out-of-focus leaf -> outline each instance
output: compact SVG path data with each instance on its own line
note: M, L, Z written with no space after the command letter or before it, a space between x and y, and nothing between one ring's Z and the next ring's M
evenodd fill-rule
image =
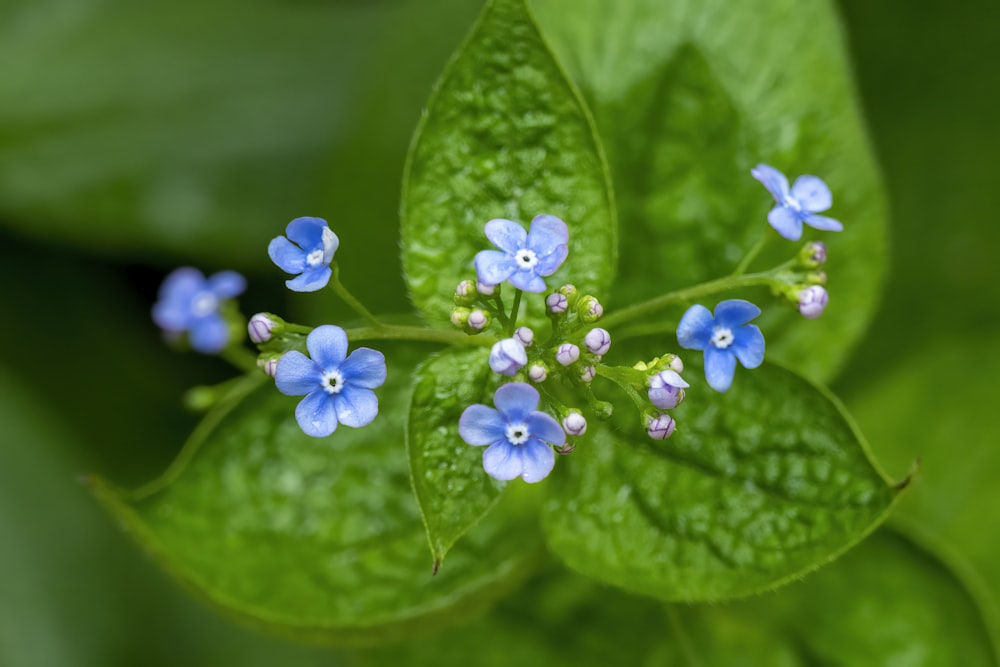
M863 538L884 518L897 492L872 461L864 441L838 403L826 393L789 371L767 364L751 372L742 373L732 391L721 395L708 389L702 379L689 374L688 400L676 409L677 431L668 441L653 441L639 428L597 427L552 477L543 523L550 546L572 569L635 592L671 600L716 600L743 596L775 587L826 563Z
M604 292L613 277L617 237L607 167L588 112L539 34L524 0L489 0L474 29L440 78L417 133L409 156L402 201L403 264L413 300L430 321L446 322L453 305L451 298L458 281L475 275L471 264L477 251L493 247L483 234L483 225L492 218L509 218L526 225L539 213L560 216L570 228L569 256L561 269L547 281L553 287L570 278L582 291ZM540 308L534 318L544 321Z
M876 305L884 271L886 207L879 180L857 110L836 16L829 3L785 0L745 3L724 0L690 3L655 0L535 0L540 23L592 108L611 166L621 222L621 259L614 306L727 274L763 233L770 236L769 247L755 266L766 267L793 254L798 246L781 239L768 226L765 215L774 201L749 172L758 161L775 165L793 178L802 173L820 175L834 191L834 206L830 213L846 225L843 234L808 232L804 238L822 238L829 246L830 305L821 323L804 322L794 309L779 303L767 308L761 326L768 335L769 355L818 380L831 377L866 327ZM664 322L676 322L677 312L665 312Z

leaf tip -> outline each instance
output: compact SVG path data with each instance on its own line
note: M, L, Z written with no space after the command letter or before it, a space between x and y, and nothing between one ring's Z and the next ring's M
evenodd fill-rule
M433 563L432 570L432 576L436 576L439 570L442 560L441 558L436 558Z
M918 456L912 464L908 472L903 479L893 485L893 491L900 492L907 488L912 482L919 471L921 466L921 460Z

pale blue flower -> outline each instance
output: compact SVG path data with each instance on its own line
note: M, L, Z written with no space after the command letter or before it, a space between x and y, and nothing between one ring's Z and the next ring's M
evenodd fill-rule
M510 377L515 375L528 361L525 348L519 339L513 337L500 340L493 345L489 355L488 362L491 369L498 374Z
M383 385L387 372L383 353L367 348L358 348L348 356L348 340L344 329L333 325L324 325L315 328L308 336L306 342L309 357L297 351L290 351L283 355L278 363L275 376L276 386L281 393L293 396L306 395L295 410L296 419L303 432L314 437L324 437L333 433L340 423L352 427L361 427L370 423L378 414L378 401L372 389Z
M752 176L764 185L777 202L768 215L768 220L771 225L780 235L789 240L796 241L801 238L804 223L818 230L831 231L843 231L843 225L837 220L816 214L830 208L832 204L832 195L826 184L819 177L808 175L800 176L790 188L787 179L783 173L766 164L758 164L751 172Z
M682 402L685 394L684 389L689 387L688 383L675 371L668 368L653 376L648 379L647 395L653 405L661 409L672 409Z
M550 445L560 446L565 444L565 434L559 423L552 416L536 410L539 400L539 392L526 383L515 382L503 385L495 391L494 402L496 409L480 404L471 405L464 410L459 421L459 434L466 443L475 446L488 446L483 455L483 469L493 478L506 481L519 477L530 483L539 482L549 474L554 467L555 455Z
M287 238L283 236L276 237L269 243L268 254L272 261L285 272L291 274L298 274L296 278L285 281L290 290L301 292L317 291L327 285L332 275L330 265L340 240L323 219L312 217L301 217L293 220L288 224L286 230Z
M688 349L704 350L705 374L709 385L718 392L726 392L732 383L737 360L747 369L757 368L763 362L765 347L764 337L758 327L747 323L761 313L760 309L749 301L734 299L721 302L716 306L714 315L704 306L694 305L684 314L678 326L677 337L681 346Z
M539 215L533 219L528 232L518 223L504 219L495 219L487 222L484 229L487 237L499 250L486 250L478 252L475 258L475 265L479 282L486 285L496 285L508 280L517 288L529 292L544 292L546 287L543 277L553 274L568 256L568 229L563 221L551 215Z
M189 267L183 267L174 271L166 277L159 290L159 299L152 309L152 316L155 323L170 334L180 334L187 331L190 346L201 353L214 354L222 351L229 341L229 328L220 313L221 303L242 293L246 286L245 279L238 273L231 271L219 272L206 279L199 270Z

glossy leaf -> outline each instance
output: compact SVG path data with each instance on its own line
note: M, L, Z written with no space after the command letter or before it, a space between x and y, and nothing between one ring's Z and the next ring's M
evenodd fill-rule
M410 378L404 365L391 367L387 385L378 391L382 410L375 422L361 430L342 427L330 438L316 439L303 435L292 416L296 399L280 395L270 384L255 390L227 414L207 417L218 422L201 440L193 439L172 470L132 499L98 483L96 492L136 539L177 577L232 614L281 633L353 643L387 639L443 623L489 603L503 589L527 574L539 540L533 521L522 522L508 516L481 525L466 538L466 548L450 560L448 569L433 577L423 529L409 483L402 432Z
M835 194L830 215L845 223L843 234L808 232L804 238L822 238L829 246L830 304L820 323L804 322L794 309L753 292L752 299L767 307L761 327L769 334L769 356L820 380L831 377L865 329L875 309L884 272L886 208L879 177L859 117L836 16L831 3L788 0L742 3L725 0L691 3L638 0L610 3L599 0L537 0L536 9L541 25L592 108L609 159L620 213L622 235L620 273L612 305L622 305L726 274L763 234L770 238L765 253L752 267L766 268L788 258L798 247L778 237L765 221L772 197L748 173L760 161L782 169L793 179L801 173L821 175ZM680 311L663 313L665 329L675 323Z
M451 296L459 280L475 276L472 262L476 252L493 247L483 234L483 225L492 218L509 218L526 225L538 214L552 214L566 221L570 232L569 258L547 282L552 289L570 278L581 290L603 292L609 287L614 268L616 241L615 218L603 152L593 130L590 115L539 34L524 0L490 0L473 30L440 78L410 149L402 199L403 264L413 300L430 322L446 322L453 306Z
M679 427L669 440L653 441L633 425L633 413L624 429L599 427L553 475L543 520L550 546L569 566L596 579L667 600L720 600L767 590L825 564L869 533L884 517L897 491L874 465L863 440L837 403L826 393L789 371L769 365L741 374L728 394L710 391L702 378L688 372L688 400L673 412Z

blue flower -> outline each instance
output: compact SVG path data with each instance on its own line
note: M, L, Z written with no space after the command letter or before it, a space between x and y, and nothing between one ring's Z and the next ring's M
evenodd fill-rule
M223 300L235 297L243 292L246 286L245 280L240 274L230 271L219 272L207 279L196 268L184 267L174 271L166 277L159 290L159 299L152 309L153 322L166 331L175 334L187 332L191 347L201 353L213 354L223 351L229 340L229 329L219 310Z
M312 217L302 217L291 220L286 229L287 238L282 236L275 237L269 244L268 253L272 261L287 274L300 274L295 278L286 281L286 286L291 290L299 292L317 291L327 285L332 274L330 264L339 245L339 239L323 219Z
M490 445L483 453L483 468L490 476L505 481L520 477L529 483L539 482L549 474L554 466L554 453L549 444L559 446L565 444L565 433L556 420L549 415L536 410L539 400L539 392L528 384L515 382L503 385L495 391L494 402L496 409L480 404L471 405L464 410L459 421L459 433L465 442L474 446Z
M843 225L837 220L815 214L828 210L832 204L832 195L826 184L819 177L808 175L800 176L790 188L784 174L769 165L760 164L750 171L752 176L764 185L777 202L768 215L768 220L771 225L780 235L789 240L796 241L801 238L804 223L818 230L833 231L843 231Z
M508 280L517 288L529 292L543 292L547 288L542 277L552 275L568 256L568 229L563 221L551 215L539 215L534 218L527 233L519 223L504 219L495 219L488 222L484 227L487 238L501 250L482 250L475 256L475 265L479 282L489 285L495 285Z
M694 305L684 314L678 326L677 337L681 346L688 349L704 350L705 373L709 385L718 392L726 392L731 385L737 360L747 369L756 368L763 362L765 342L759 327L747 323L761 313L760 309L749 301L734 299L721 302L716 307L714 317L708 309L700 305Z
M307 337L306 344L310 357L294 350L283 355L278 363L275 376L276 386L281 393L293 396L306 395L296 408L296 418L301 429L309 436L324 437L333 433L340 423L354 428L368 425L378 414L378 401L372 389L383 385L387 374L384 354L368 348L358 348L349 357L347 335L342 328L332 325L323 325L314 329Z

